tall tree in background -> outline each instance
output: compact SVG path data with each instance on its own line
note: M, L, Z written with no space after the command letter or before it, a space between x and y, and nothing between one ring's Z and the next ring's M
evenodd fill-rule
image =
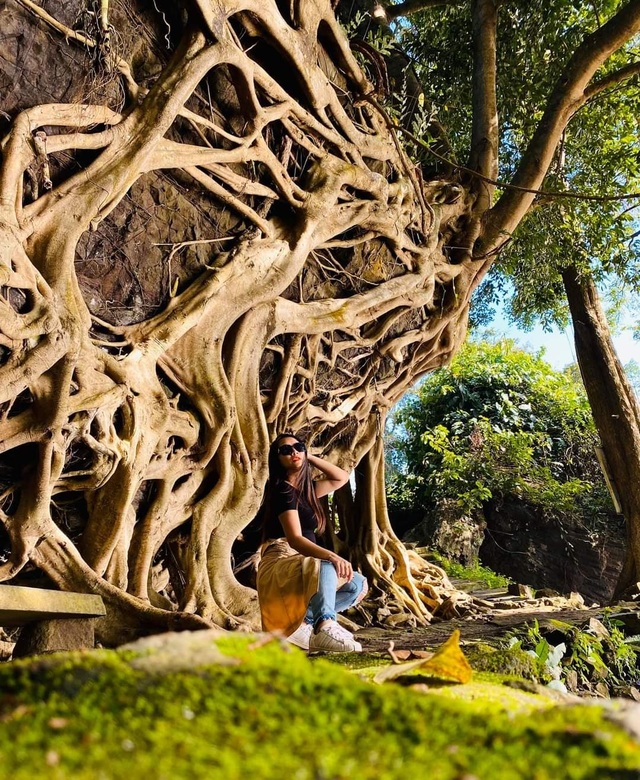
M601 197L583 201L564 199L535 211L504 254L501 266L515 284L516 293L510 305L515 318L525 324L540 315L548 322L565 323L568 311L575 337L576 355L605 455L606 468L628 529L627 559L614 595L618 597L636 590L640 577L640 406L632 386L617 355L597 286L604 287L618 307L640 290L640 245L637 240L638 199L619 202L602 198L620 190L638 190L640 163L637 152L639 87L636 76L623 88L615 73L602 80L602 89L591 89L588 104L566 130L553 174L560 188L596 186ZM598 136L607 117L614 117L614 132ZM530 263L535 258L536 273L531 274Z
M629 62L619 53L612 57L600 79L587 87L562 134L546 179L545 189L580 191L583 198L538 196L516 235L510 235L484 294L505 295L505 276L515 289L509 306L513 319L526 327L541 317L545 323L565 324L569 312L575 333L576 353L610 472L628 528L628 558L615 594L628 593L640 580L640 416L639 404L616 353L598 294L597 282L616 287L616 296L640 290L640 257L637 236L638 198L616 200L616 195L639 190L638 125L640 102L637 54ZM555 0L549 4L503 4L498 39L502 43L498 87L504 134L501 178L506 179L537 131L549 87L561 66L558 55L576 44L585 19L611 11L611 4L586 5ZM454 45L464 34L463 12L458 7L448 10L453 27L426 28L423 21L408 43L417 58L428 57L433 48L453 52L432 69L433 99L447 111L449 122L462 129L467 123L473 99L472 94L456 94L450 85L451 72L461 70L465 49ZM520 78L519 72L539 74L537 80Z
M339 496L341 539L377 590L424 622L441 603L436 570L421 568L393 535L385 509L382 434L386 412L418 377L449 360L464 339L471 294L538 198L569 122L608 81L625 84L638 70L629 43L640 29L640 0L602 3L601 14L582 12L542 78L539 66L518 68L516 54L498 58L498 2L408 3L388 8L394 16L437 4L445 9L435 28L464 31L454 49L474 62L468 85L458 70L451 84L470 100L453 148L464 163L415 164L388 112L385 61L370 44L358 42L360 65L328 2L262 3L200 0L182 3L106 2L9 0L0 8L3 136L0 175L1 362L2 520L11 549L0 575L6 582L35 565L60 587L99 592L109 605L102 640L115 642L132 632L252 621L255 596L233 578L231 545L261 503L269 439L277 429L292 428L307 434L315 450L356 471L356 496ZM499 132L497 85L515 73L537 94L521 110L529 124ZM425 116L422 127L439 151L447 147L440 118ZM501 18L527 20L531 3L502 3ZM495 192L502 138L510 184ZM562 38L564 2L548 10Z

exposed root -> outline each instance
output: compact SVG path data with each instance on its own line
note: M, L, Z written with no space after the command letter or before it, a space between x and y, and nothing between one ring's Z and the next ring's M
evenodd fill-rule
M451 599L451 586L442 570L416 560L395 537L385 511L381 435L386 411L421 375L448 359L464 337L468 297L481 269L471 263L450 265L438 240L471 206L465 197L437 213L429 205L414 170L377 107L361 99L371 89L352 56L327 0L295 5L295 24L284 5L198 1L180 46L148 91L136 85L129 65L112 51L108 1L101 4L100 42L63 25L29 0L19 5L61 36L60 45L100 46L105 61L124 78L129 102L120 113L101 106L42 105L17 115L3 144L0 180L0 439L5 458L32 458L8 477L0 517L11 537L11 560L0 568L0 579L11 579L26 565L36 564L57 586L102 594L110 611L101 633L106 642L166 627L255 626L255 593L237 582L231 570L231 546L259 508L266 476L266 451L276 427L305 431L316 450L357 471L357 493L338 539L394 610L424 624ZM200 272L170 280L171 293L163 309L130 325L113 325L90 314L75 273L76 248L84 232L103 222L145 173L167 169L184 172L210 200L227 233L168 242L167 264L179 262L181 248L210 243L210 259ZM80 508L72 532L64 533L53 502L60 493ZM58 156L73 157L91 151L90 164L51 174ZM209 82L227 85L219 107L203 104L202 89ZM263 65L286 51L287 73ZM330 54L340 61L329 77L324 67Z

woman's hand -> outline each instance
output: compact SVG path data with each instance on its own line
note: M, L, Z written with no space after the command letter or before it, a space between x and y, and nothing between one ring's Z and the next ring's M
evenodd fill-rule
M336 570L338 577L347 581L351 581L353 577L353 569L351 563L345 559L337 555L332 555L329 560Z

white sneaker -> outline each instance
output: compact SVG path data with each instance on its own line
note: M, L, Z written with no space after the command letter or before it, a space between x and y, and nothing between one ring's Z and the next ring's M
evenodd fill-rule
M362 645L357 641L352 633L337 622L336 621L336 626L337 630L342 636L355 644L355 652L362 652Z
M303 621L297 629L285 639L290 643L304 650L309 650L310 638L313 629L312 625L304 621Z
M352 635L344 629L342 629L336 622L332 621L327 623L318 632L312 632L309 642L309 651L312 652L322 651L327 652L361 652L362 649L360 643L356 642Z

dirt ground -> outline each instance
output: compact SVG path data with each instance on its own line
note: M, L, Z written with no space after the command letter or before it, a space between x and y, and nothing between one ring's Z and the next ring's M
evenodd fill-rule
M492 591L472 592L474 596L494 605L483 614L475 614L447 620L433 621L429 626L413 628L396 627L392 628L368 627L357 630L357 637L366 652L386 652L390 642L394 642L394 648L413 650L431 648L439 645L447 639L455 629L459 629L461 644L482 641L494 642L506 636L515 629L537 620L543 631L553 620L580 626L586 625L591 618L601 619L605 612L621 621L623 631L628 634L640 634L640 605L635 602L626 602L608 606L596 605L580 608L571 608L565 605L571 600L562 598L518 599L508 595L505 589Z

